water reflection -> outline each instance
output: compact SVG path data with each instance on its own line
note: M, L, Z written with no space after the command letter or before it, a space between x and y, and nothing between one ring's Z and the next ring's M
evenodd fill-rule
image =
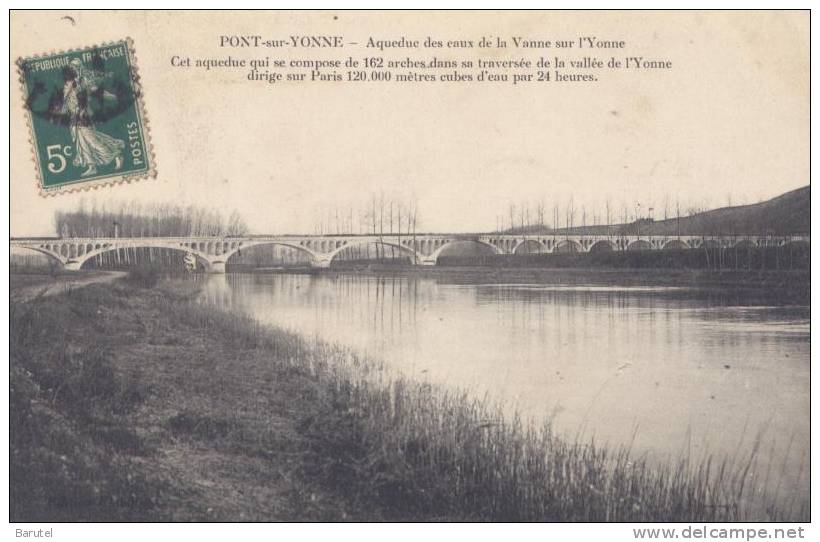
M252 315L260 320L325 340L346 344L405 373L493 397L531 417L552 417L557 430L569 436L621 444L632 442L637 452L677 458L683 453L739 459L739 450L748 450L754 437L763 436L758 469L774 468L801 497L808 495L807 459L809 436L809 307L745 306L718 294L702 294L685 289L515 284L454 284L427 278L395 276L327 275L236 275L208 277L202 296L205 302Z

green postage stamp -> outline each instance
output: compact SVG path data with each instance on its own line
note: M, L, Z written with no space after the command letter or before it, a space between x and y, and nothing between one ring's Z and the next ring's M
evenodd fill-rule
M19 59L17 63L24 96L24 104L29 125L33 157L41 193L45 195L130 181L155 175L154 161L142 96L142 89L137 71L132 43L130 39L100 45Z

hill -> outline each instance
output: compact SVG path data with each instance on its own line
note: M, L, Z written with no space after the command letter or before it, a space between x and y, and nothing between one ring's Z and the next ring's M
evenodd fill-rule
M626 224L564 228L554 230L537 226L523 229L517 228L507 232L532 234L543 233L594 234L605 234L680 235L785 235L810 234L810 185L786 193L772 199L755 204L720 208L684 217L658 221L644 219Z

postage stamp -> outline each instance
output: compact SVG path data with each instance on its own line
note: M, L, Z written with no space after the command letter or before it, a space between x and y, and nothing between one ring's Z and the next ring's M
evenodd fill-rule
M18 59L17 65L24 96L24 105L30 130L30 140L40 192L44 195L91 188L155 176L155 164L132 42L125 39L101 45Z

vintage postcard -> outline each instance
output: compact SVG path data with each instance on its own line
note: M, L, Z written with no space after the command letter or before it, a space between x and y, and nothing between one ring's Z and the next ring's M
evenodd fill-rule
M33 11L10 12L10 196L9 517L19 536L73 537L75 521L111 538L123 521L141 537L170 535L169 522L191 522L191 536L275 536L266 530L288 522L528 523L541 538L639 539L808 538L811 516L811 370L810 14L809 10L691 11Z

